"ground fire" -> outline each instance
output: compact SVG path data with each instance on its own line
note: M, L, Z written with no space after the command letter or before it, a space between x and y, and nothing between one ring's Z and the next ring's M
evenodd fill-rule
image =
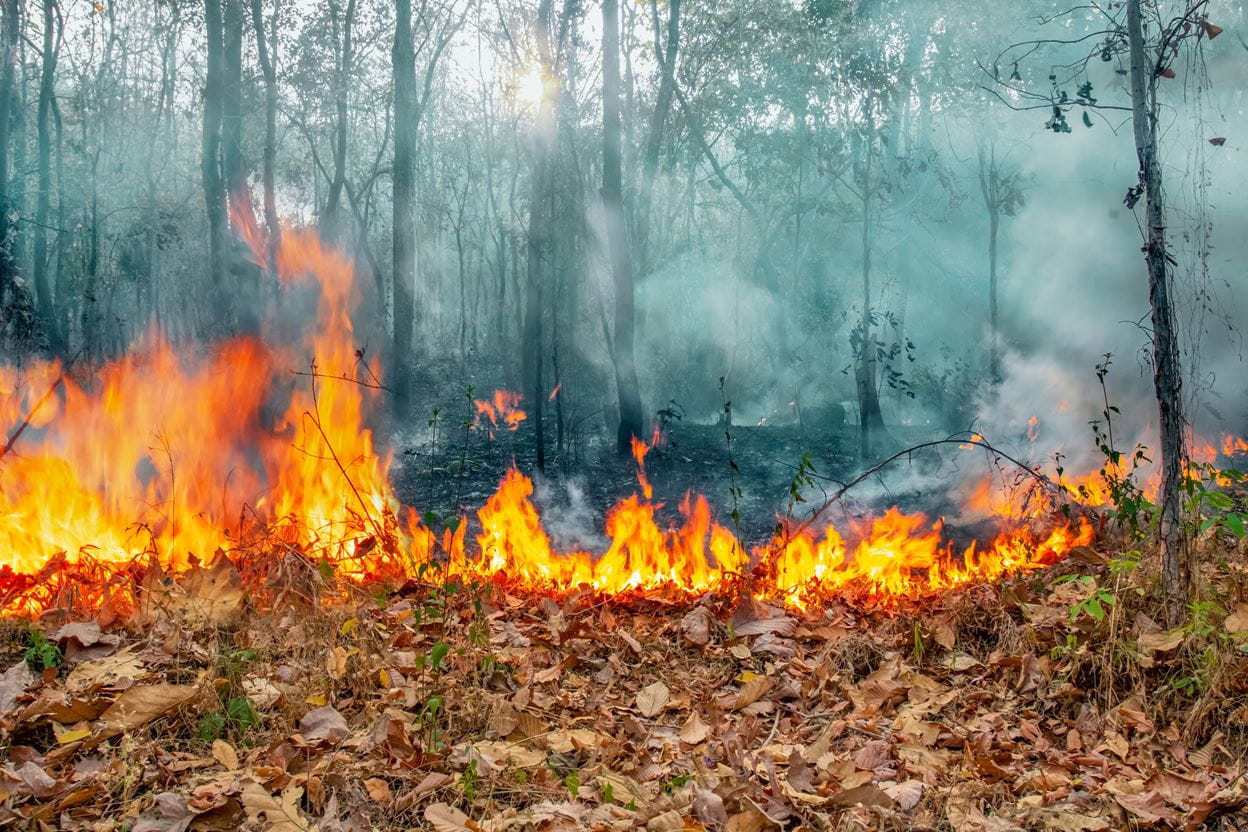
M278 345L262 337L225 340L200 361L178 358L172 345L151 335L125 357L85 374L52 362L4 370L4 428L15 439L7 455L0 492L7 610L33 614L48 601L42 584L29 582L55 558L68 569L85 562L106 574L154 558L168 571L217 556L259 561L288 546L359 580L415 576L423 564L436 564L448 576L498 582L516 591L563 594L580 588L609 597L656 591L693 597L708 592L743 592L803 608L858 595L885 604L1043 568L1093 540L1093 515L1066 511L1052 496L1025 502L987 477L970 492L967 505L988 510L999 519L995 536L958 547L944 536L942 522L894 508L845 528L781 523L773 540L746 549L700 494L685 494L674 520L662 520L645 469L646 455L659 436L632 442L639 493L623 499L605 514L606 551L557 551L533 503L531 478L513 468L503 476L495 494L456 530L437 534L422 525L417 510L398 504L387 478L392 457L374 446L366 415L382 389L378 364L357 350L352 336L353 264L310 232L287 231L278 252L276 278L284 291L309 283L318 293L318 323L301 343ZM519 395L501 390L477 403L477 430L516 429L524 419ZM1105 501L1099 474L1063 477L1068 503L1087 508ZM265 405L284 395L285 413L266 422ZM1227 436L1222 448L1233 454L1244 442ZM265 251L258 230L252 240L257 252Z

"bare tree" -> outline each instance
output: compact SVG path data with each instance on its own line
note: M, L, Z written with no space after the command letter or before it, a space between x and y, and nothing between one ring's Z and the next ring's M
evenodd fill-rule
M1172 270L1175 261L1167 248L1166 207L1158 142L1159 82L1177 76L1174 67L1185 41L1197 45L1223 31L1207 20L1208 0L1128 0L1108 7L1095 7L1095 17L1104 27L1072 40L1050 39L1015 44L1001 51L988 70L997 85L1013 91L1016 102L1002 96L994 87L988 90L1015 110L1041 109L1051 113L1046 128L1063 134L1071 131L1066 115L1076 107L1083 109L1085 125L1092 126L1087 112L1108 109L1130 112L1138 167L1138 181L1128 189L1124 202L1129 209L1144 201L1142 232L1150 309L1154 389L1159 415L1161 484L1159 493L1157 525L1168 617L1175 625L1184 617L1190 577L1185 555L1187 539L1182 511L1182 487L1187 453L1182 395L1182 370L1179 353ZM1069 73L1064 79L1051 74L1053 92L1045 96L1022 87L1017 68L1020 61L1046 47L1070 46L1098 38L1096 47L1080 60L1061 65ZM1099 103L1083 70L1096 58L1107 62L1126 59L1124 74L1128 75L1129 106ZM1002 80L998 67L1014 65L1012 78ZM1082 79L1074 97L1060 87ZM1088 7L1075 7L1068 15Z
M617 447L622 452L627 452L634 437L641 437L644 428L635 355L635 293L633 263L627 236L622 196L619 53L619 19L618 0L603 0L603 174L602 199L604 208L607 240L615 290L614 344L612 353L619 406L619 423L617 433Z

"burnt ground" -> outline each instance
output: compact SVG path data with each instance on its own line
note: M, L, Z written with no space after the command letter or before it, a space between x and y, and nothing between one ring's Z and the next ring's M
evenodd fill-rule
M560 455L549 438L546 474L536 475L536 444L531 426L525 424L517 432L464 430L462 416L455 422L446 418L439 427L436 443L426 417L417 430L395 430L386 439L396 451L392 477L400 501L443 519L466 511L471 518L497 487L502 474L512 463L536 481L536 501L548 528L560 544L592 547L601 533L606 512L617 500L639 491L634 460L618 455L608 437L593 437ZM815 431L792 426L731 426L731 456L738 470L732 471L724 428L716 425L682 422L671 427L666 445L652 450L646 457L646 473L654 488L654 501L663 504L659 518L677 521L680 498L690 490L708 497L718 523L732 527L733 484L740 488L738 534L748 547L770 539L778 515L790 512L790 487L804 453L814 466L814 485L803 489L807 502L791 505L794 516L822 503L826 495L867 467L858 455L858 432L853 425ZM952 473L952 448L939 455L931 450L911 461L901 461L890 469L888 488L874 482L852 493L857 498L867 497L875 506L846 500L849 510L896 504L908 511L921 510L935 517L958 510L947 489L932 488L932 480L906 482L915 471ZM886 454L932 437L931 430L891 428Z

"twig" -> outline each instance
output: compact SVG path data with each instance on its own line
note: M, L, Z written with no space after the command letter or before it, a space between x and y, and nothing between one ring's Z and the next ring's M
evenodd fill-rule
M897 459L927 448L950 444L983 448L990 453L1015 465L1037 481L1041 485L1063 495L1069 494L1068 489L1034 468L987 443L981 438L962 439L953 436L943 439L927 441L899 451L864 471L856 477L843 485L823 502L818 508L813 510L803 522L789 532L790 538L799 535L851 489L874 476Z
M7 455L20 437L29 426L35 415L39 410L63 383L68 371L80 353L69 360L57 378L26 416L21 423L8 439L5 444L0 450L0 459Z

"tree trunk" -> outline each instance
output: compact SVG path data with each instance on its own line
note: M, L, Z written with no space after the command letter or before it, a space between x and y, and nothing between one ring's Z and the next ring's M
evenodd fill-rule
M544 290L551 259L551 220L553 197L553 184L550 172L550 156L554 141L554 115L555 95L554 84L550 83L554 68L550 31L551 0L541 0L537 11L536 30L542 77L546 81L534 128L534 139L527 255L527 277L524 294L522 338L522 371L526 396L532 411L531 418L536 438L536 464L539 472L545 469L543 366L543 338Z
M201 177L203 186L209 237L209 273L210 291L216 296L218 309L223 312L227 320L233 320L228 311L232 306L232 300L226 282L225 258L226 226L226 206L224 182L222 177L221 154L224 82L224 40L222 14L222 0L205 0L205 28L207 43L206 72L201 157Z
M1157 132L1156 66L1146 53L1140 0L1127 0L1127 31L1131 62L1130 82L1131 86L1133 131L1139 164L1139 176L1145 199L1145 251L1153 333L1154 383L1159 412L1162 481L1159 497L1159 538L1168 615L1173 626L1183 619L1188 589L1188 572L1184 554L1185 543L1181 512L1181 484L1185 451L1181 388L1181 374L1174 308L1170 299L1171 283L1167 259L1161 166L1158 159Z
M276 43L271 44L264 27L262 0L251 0L251 14L259 61L265 84L265 129L262 168L263 192L263 205L268 238L267 256L269 268L274 271L277 250L280 245L280 224L277 213L275 199L276 119L278 103L276 69ZM275 1L273 11L275 32L279 8Z
M11 236L14 232L10 219L12 194L10 184L9 150L11 129L10 104L15 94L16 76L16 65L20 40L20 22L21 0L4 0L3 9L4 18L0 54L3 64L0 70L0 127L0 329L7 325L8 309L3 306L10 301L15 286L16 266L12 253L12 243Z
M872 433L883 429L883 420L879 401L877 384L876 349L873 334L871 301L872 231L871 197L874 186L872 179L872 165L874 150L869 144L866 149L865 172L862 195L863 230L862 237L862 313L858 328L859 342L859 358L856 377L859 405L861 454L866 459L872 452Z
M342 193L346 177L346 162L348 131L348 92L353 54L352 30L356 8L356 0L348 0L343 22L336 81L335 100L336 113L333 170L325 206L321 219L322 232L329 240L337 240L343 235L339 216Z
M394 84L394 115L395 121L392 210L394 325L392 352L392 365L396 372L392 381L399 403L406 402L408 391L407 369L410 365L414 319L413 298L415 287L415 161L416 93L415 58L412 29L412 0L396 0L396 28L392 56L392 68Z
M619 39L618 0L603 0L603 112L604 126L602 199L604 208L607 241L615 291L615 315L612 357L613 356L620 417L617 434L617 448L623 453L628 453L633 437L642 437L644 428L634 350L635 326L635 290L632 258L628 242L622 202L621 139L619 86Z
M666 25L666 45L660 43L661 29L657 0L651 0L651 14L656 58L660 61L661 79L643 158L643 169L637 204L637 218L634 229L638 254L641 259L640 270L643 275L649 273L649 237L651 221L651 204L664 134L664 129L674 96L675 79L674 75L679 46L679 28L680 0L668 0L668 17Z
M49 280L48 231L50 224L51 185L51 118L57 61L60 44L60 16L56 0L43 0L43 19L42 60L37 119L37 194L33 249L34 254L33 277L43 326L51 352L58 355L64 354L65 348L57 316L56 303Z

